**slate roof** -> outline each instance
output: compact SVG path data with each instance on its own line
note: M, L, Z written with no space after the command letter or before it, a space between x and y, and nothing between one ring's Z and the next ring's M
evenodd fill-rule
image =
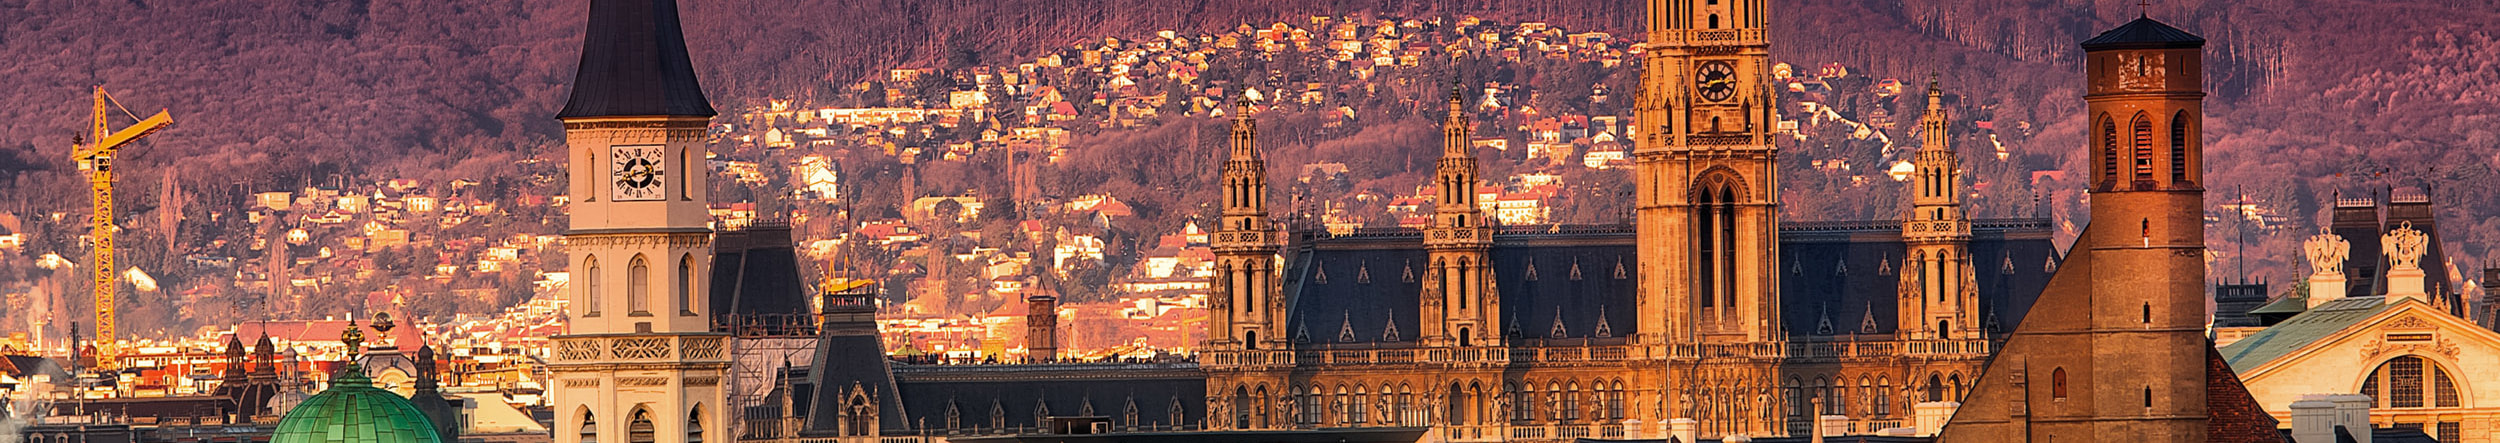
M2345 329L2356 323L2370 318L2391 307L2384 296L2350 297L2325 302L2298 315L2220 348L2220 352L2233 368L2240 370L2253 369L2295 351L2329 335Z
M1496 234L1492 255L1495 283L1503 307L1502 332L1516 344L1534 345L1543 340L1612 341L1627 337L1635 326L1635 293L1638 261L1634 231L1628 226L1515 227ZM1411 346L1420 337L1418 299L1427 258L1419 232L1412 230L1377 230L1299 240L1284 280L1291 316L1286 331L1298 346ZM1876 324L1874 334L1891 334L1897 326L1897 268L1906 250L1896 222L1795 223L1782 226L1780 270L1783 323L1792 337L1856 333L1871 310ZM1976 223L1970 253L1984 313L1995 315L1999 331L2011 331L2030 310L2059 259L2045 220ZM1827 334L1818 329L1827 315L1834 329ZM1398 333L1393 341L1389 333L1392 323Z
M1003 418L1005 427L1035 429L1044 415L1060 417L1089 416L1107 417L1115 428L1128 426L1127 413L1133 403L1139 427L1203 426L1206 376L1192 363L1072 363L1036 365L896 366L895 372L906 403L907 421L932 430L946 429L950 408L957 418L957 429L993 429L993 411ZM1172 413L1176 401L1181 413L1177 418Z
M800 272L789 226L760 225L743 230L719 232L714 241L714 259L711 282L711 313L725 315L784 314L811 314L804 275Z
M899 395L886 357L872 323L863 331L856 325L828 324L825 333L820 335L808 373L808 384L812 386L811 398L805 403L812 410L802 411L806 416L805 431L815 433L838 431L840 426L838 405L844 404L845 396L854 385L872 391L879 406L879 428L890 431L911 429L902 408L904 403Z
M2147 17L2140 17L2136 19L2081 43L2082 48L2088 51L2131 49L2172 49L2201 48L2205 42L2203 38Z
M674 0L595 0L591 3L581 59L569 99L557 118L575 118L617 116L712 116L716 114L704 96L688 56Z

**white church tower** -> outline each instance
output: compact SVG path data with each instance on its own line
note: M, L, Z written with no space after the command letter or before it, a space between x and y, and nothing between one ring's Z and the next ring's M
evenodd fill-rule
M711 332L707 279L712 261L703 140L712 109L702 94L686 51L674 0L595 0L591 2L582 56L569 101L558 116L566 128L571 227L565 232L569 253L568 334L555 337L551 362L556 443L683 443L727 440L722 382L728 368L726 335Z

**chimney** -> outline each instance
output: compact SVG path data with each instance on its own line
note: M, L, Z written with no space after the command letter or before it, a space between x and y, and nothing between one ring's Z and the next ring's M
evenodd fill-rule
M2353 435L2358 443L2371 443L2373 426L2370 417L2370 409L2374 401L2372 397L2355 394L2330 395L2325 400L2334 403L2334 425L2344 428Z
M1057 322L1056 297L1048 294L1038 294L1027 297L1028 309L1026 320L1027 329L1026 338L1028 351L1027 358L1033 362L1044 362L1056 360L1057 346L1056 328Z
M2336 442L2339 428L2359 442L2370 443L2372 426L2369 417L2369 409L2373 401L2371 397L2351 394L2311 394L2302 396L2290 406L2293 412L2292 431L2293 441L2297 443L2326 442L2331 443Z

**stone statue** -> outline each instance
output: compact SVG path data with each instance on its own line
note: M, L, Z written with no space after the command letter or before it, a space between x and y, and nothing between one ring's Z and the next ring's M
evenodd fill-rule
M2312 267L2314 275L2341 275L2350 249L2349 242L2321 227L2321 232L2308 238L2303 245L2304 252Z
M2398 228L2390 231L2382 237L2382 246L2389 259L2392 269L2420 269L2419 264L2420 258L2426 252L2425 248L2428 244L2427 234L2411 228L2410 222L2403 222Z

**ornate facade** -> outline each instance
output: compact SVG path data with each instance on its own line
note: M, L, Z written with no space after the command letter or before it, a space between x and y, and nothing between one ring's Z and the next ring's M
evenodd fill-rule
M1420 230L1294 231L1278 240L1265 220L1262 169L1248 112L1237 113L1231 158L1223 167L1226 221L1216 240L1223 271L1200 368L1206 373L1206 428L1265 430L1424 426L1450 441L1531 441L1678 435L1704 438L1805 435L1817 416L1836 416L1844 433L1913 426L1914 404L1951 405L1975 379L2005 329L2017 324L2059 261L2044 220L1972 220L1962 211L1959 163L1949 142L1946 95L1931 85L1921 121L1913 209L1900 221L1780 223L1772 127L1777 115L1768 84L1763 1L1695 2L1656 0L1639 113L1636 225L1494 227L1474 202L1478 181L1463 97L1449 98L1442 156L1435 165L1433 223ZM1280 272L1254 272L1269 260L1281 260Z

